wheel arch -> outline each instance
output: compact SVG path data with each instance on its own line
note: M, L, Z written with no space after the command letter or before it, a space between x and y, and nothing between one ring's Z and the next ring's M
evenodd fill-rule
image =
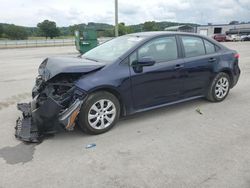
M230 79L230 87L231 87L234 80L233 79L233 74L231 70L229 69L222 69L220 72L226 73L229 77ZM219 72L218 71L218 73L219 73Z
M116 91L118 90L112 87L106 86L102 87L99 87L91 90L88 95L91 95L92 93L99 92L103 91L108 92L115 96L118 100L120 105L120 111L121 109L120 116L125 116L126 114L126 108L123 100L119 91Z

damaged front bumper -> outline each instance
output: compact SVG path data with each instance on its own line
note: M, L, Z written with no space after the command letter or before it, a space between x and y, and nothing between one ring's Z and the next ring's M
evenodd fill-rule
M22 113L22 117L17 118L15 130L16 128L15 134L16 138L26 142L41 142L44 136L55 133L62 129L68 130L72 130L75 126L75 122L79 113L85 97L84 92L74 92L70 98L67 105L64 105L65 101L61 100L56 100L52 97L48 96L41 101L38 94L31 103L24 103L18 104L18 108Z
M16 121L15 134L16 138L17 138L23 141L30 142L39 142L40 138L38 129L36 125L32 123L31 108L31 107L30 103L21 103L23 104L18 104L18 108L23 114L23 118L21 118L19 117Z

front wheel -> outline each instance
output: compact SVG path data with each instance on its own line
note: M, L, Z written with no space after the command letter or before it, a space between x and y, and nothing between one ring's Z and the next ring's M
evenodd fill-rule
M82 108L79 114L78 123L78 124L83 131L90 134L100 134L106 132L112 128L115 125L119 118L120 112L120 105L118 100L115 96L108 92L104 91L102 91L91 94L86 101L82 106Z
M218 73L212 81L209 87L206 98L210 101L215 102L219 102L224 100L227 96L229 92L230 88L230 79L229 75L223 72L219 73Z

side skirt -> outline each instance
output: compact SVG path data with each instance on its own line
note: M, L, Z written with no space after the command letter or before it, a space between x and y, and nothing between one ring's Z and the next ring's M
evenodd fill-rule
M201 98L205 97L203 96L205 95L201 95L199 96L190 97L188 98L179 100L167 103L166 103L159 105L154 106L142 109L136 110L130 114L132 114L142 112L155 109L168 106L180 103L189 101Z

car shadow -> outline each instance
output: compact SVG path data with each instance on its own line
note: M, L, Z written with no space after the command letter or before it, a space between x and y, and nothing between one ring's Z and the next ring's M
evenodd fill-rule
M209 102L203 99L196 99L194 100L180 103L163 107L143 112L141 112L121 118L118 122L116 128L118 128L122 126L131 126L138 123L144 122L152 118L156 118L166 114L169 116L173 115L182 111L188 110L189 108L193 109L194 113L198 113L194 111L197 110L195 109L205 104L209 103ZM67 131L62 131L56 134L53 139L58 140L65 140L70 139L72 142L74 139L85 138L89 138L98 137L98 135L90 135L85 133L81 131L79 127L76 125L74 130L69 132ZM108 134L108 136L110 136L109 134L112 134L112 128ZM49 139L51 138L46 138Z
M194 112L195 112L196 109L204 104L208 103L209 102L204 99L200 98L201 99L197 99L180 103L154 109L143 112L141 112L121 118L120 120L120 124L135 123L142 121L147 121L148 119L155 118L158 116L161 116L167 113L167 115L169 115L177 113L188 109L193 108Z

